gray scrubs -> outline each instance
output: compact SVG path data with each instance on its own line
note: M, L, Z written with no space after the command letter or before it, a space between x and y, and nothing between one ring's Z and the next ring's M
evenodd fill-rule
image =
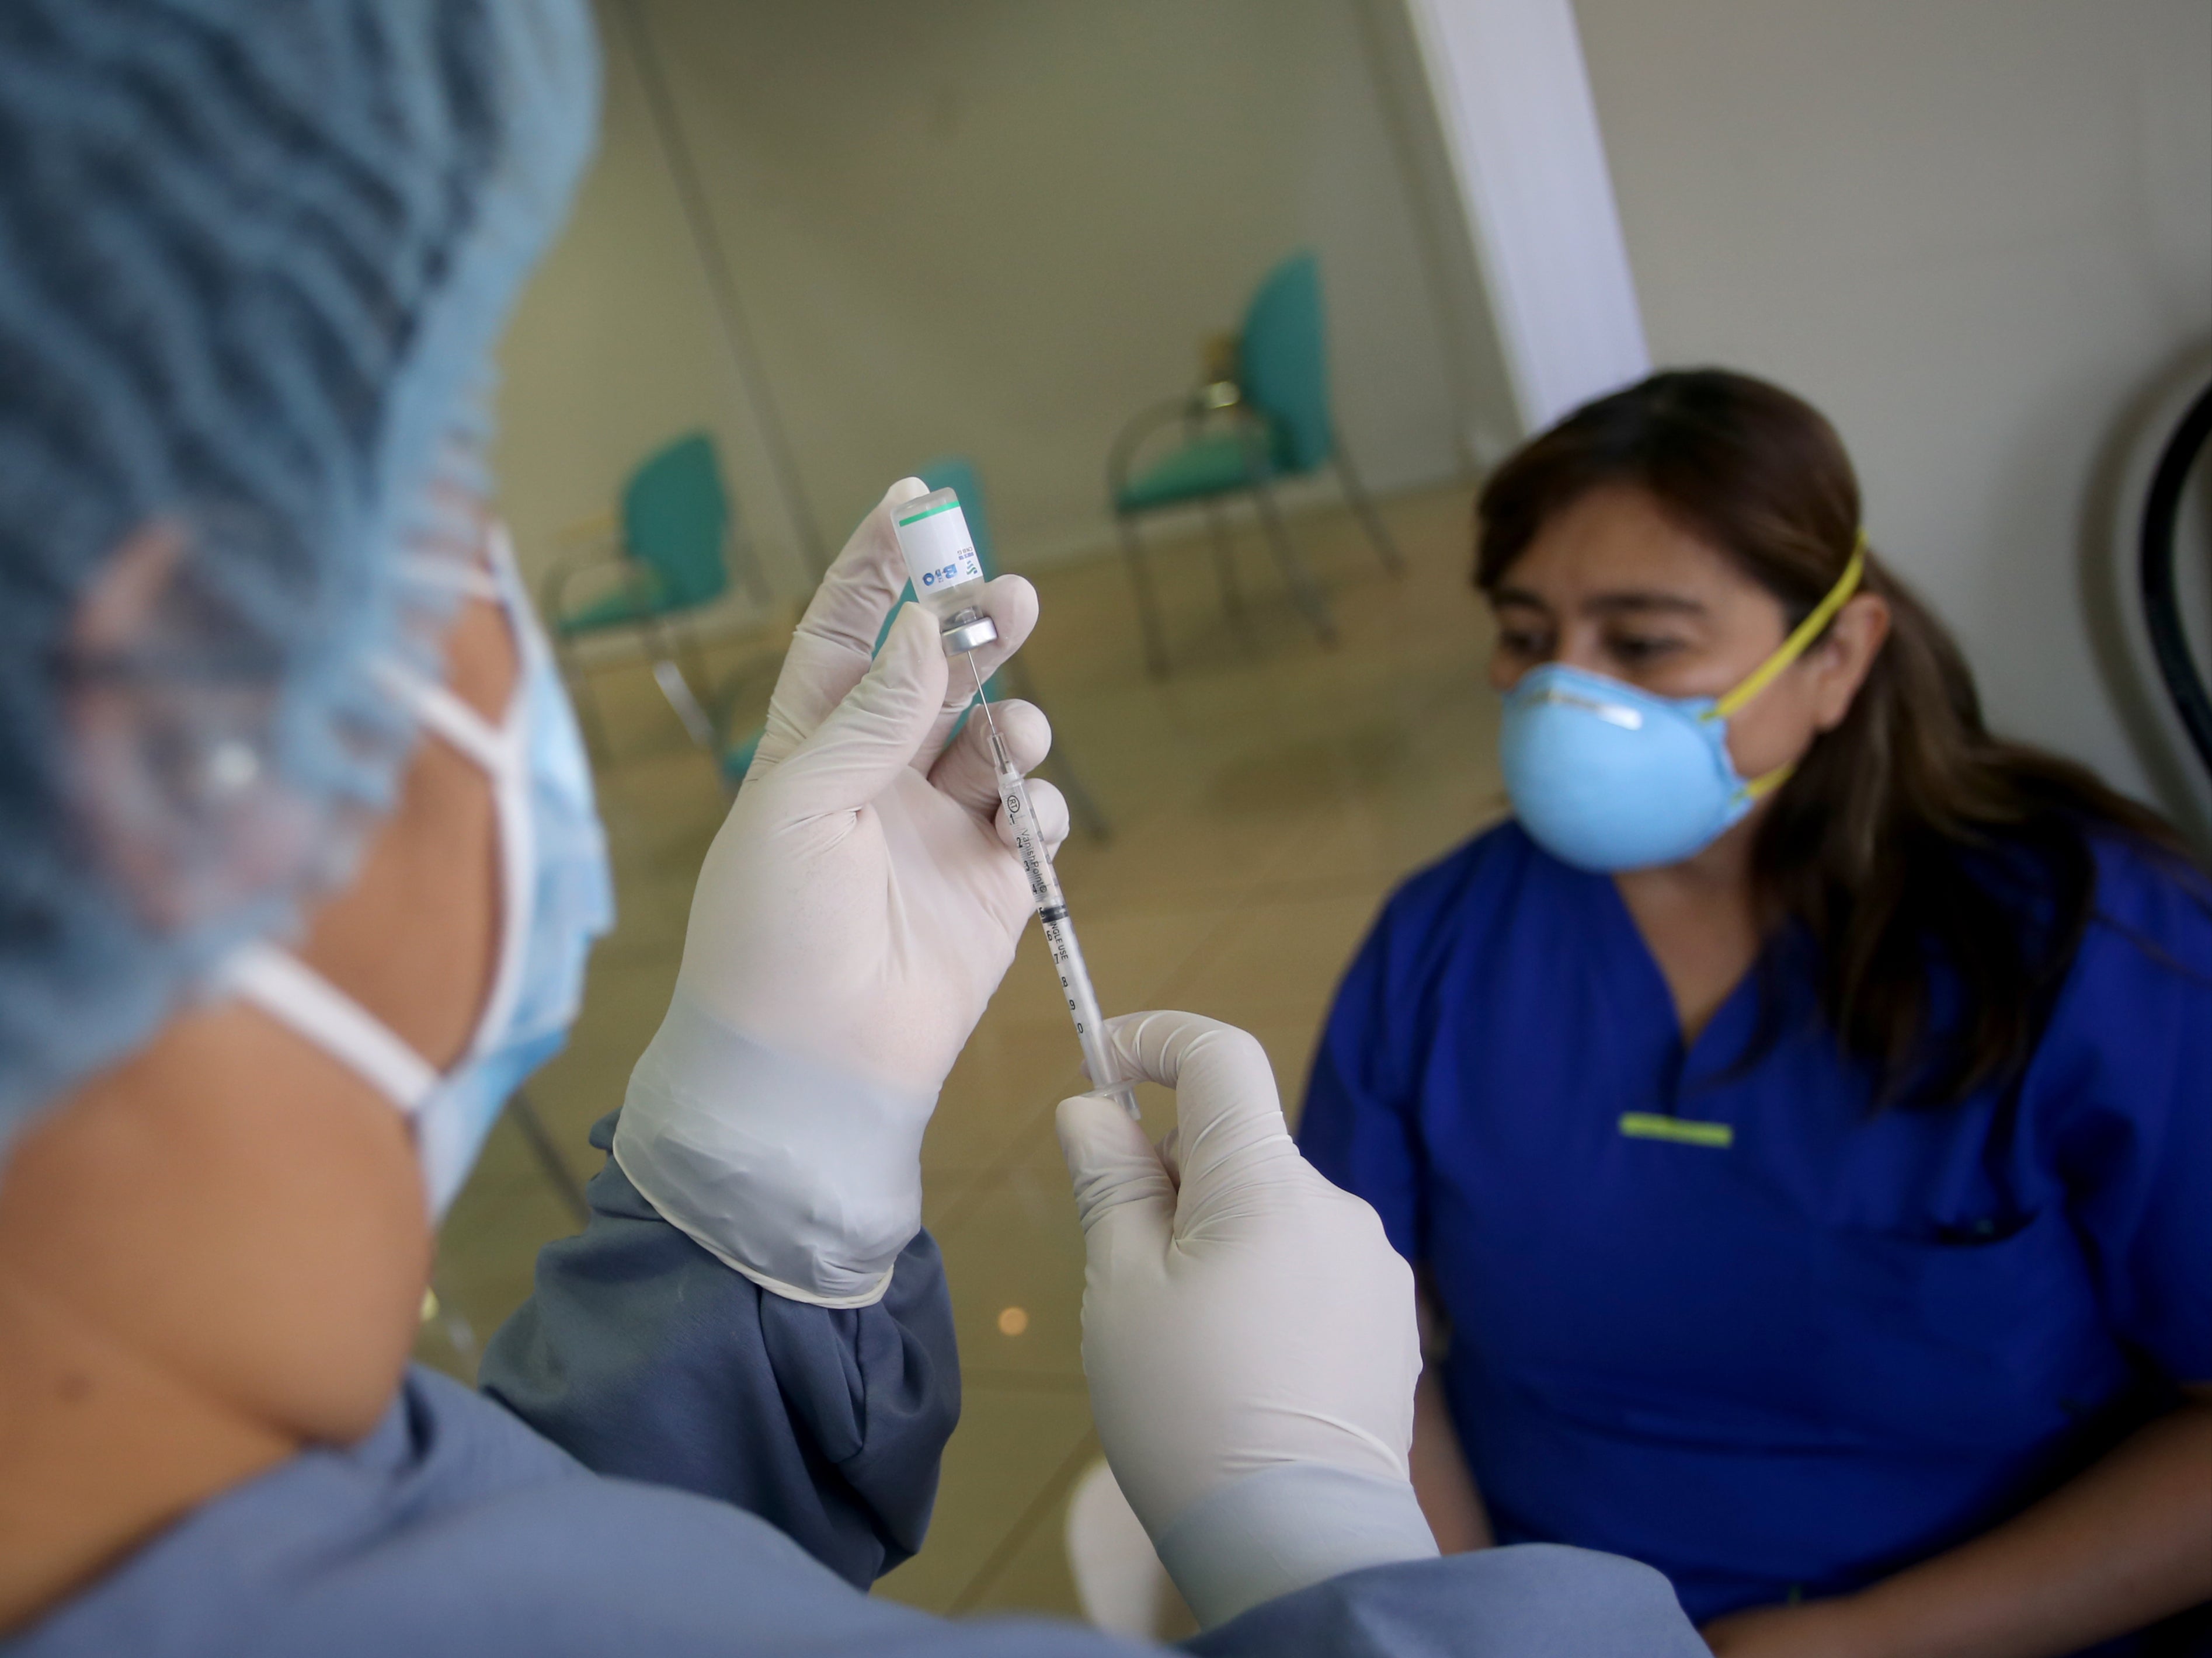
M481 1394L416 1369L380 1425L359 1445L308 1450L188 1514L0 1650L12 1658L280 1655L639 1655L643 1658L799 1654L822 1658L896 1654L1074 1658L1143 1650L1076 1625L1011 1619L951 1624L860 1592L921 1545L943 1446L958 1415L957 1358L941 1260L926 1234L901 1256L890 1294L874 1308L838 1312L781 1301L720 1265L659 1218L610 1160L589 1187L594 1213L586 1231L542 1252L534 1295L489 1346ZM1450 1654L1705 1658L1705 1651L1656 1572L1613 1557L1540 1546L1364 1570L1272 1601L1188 1643L1199 1654L1297 1658ZM592 1136L605 1150L611 1117Z

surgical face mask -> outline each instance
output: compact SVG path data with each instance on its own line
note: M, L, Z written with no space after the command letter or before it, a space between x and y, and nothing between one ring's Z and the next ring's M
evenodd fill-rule
M453 1068L442 1073L350 997L286 950L264 942L247 945L225 963L225 988L250 1000L362 1074L411 1121L432 1218L441 1218L462 1185L505 1101L527 1077L561 1049L579 1007L589 944L611 925L613 908L606 851L581 738L550 650L524 598L503 530L493 536L493 569L471 593L499 600L508 614L519 657L516 688L504 721L495 726L447 689L394 666L383 674L391 691L417 715L430 738L446 743L489 777L495 806L501 924L494 975L473 1032Z
M1857 588L1864 570L1864 536L1834 587L1783 645L1736 687L1719 697L1666 698L1586 671L1553 663L1531 670L1506 694L1501 737L1502 769L1516 817L1532 838L1561 860L1586 871L1610 872L1665 865L1689 858L1710 845L1790 774L1790 765L1747 780L1739 776L1727 745L1727 722L1803 653Z

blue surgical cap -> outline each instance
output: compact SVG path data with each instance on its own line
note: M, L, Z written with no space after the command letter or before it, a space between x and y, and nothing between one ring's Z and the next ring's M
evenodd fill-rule
M456 584L439 574L457 503L477 491L490 351L522 280L559 224L593 137L598 68L585 0L8 0L0 8L0 1145L33 1109L147 1040L244 938L296 926L303 902L339 878L392 794L414 732L386 690L391 664L433 667ZM112 582L120 550L153 545L138 584Z

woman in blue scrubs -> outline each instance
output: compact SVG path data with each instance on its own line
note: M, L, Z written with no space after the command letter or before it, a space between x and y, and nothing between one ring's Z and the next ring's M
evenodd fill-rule
M2080 768L1989 734L1963 658L1942 625L1864 545L1856 478L1835 432L1802 401L1747 376L1668 373L1586 407L1509 461L1480 498L1475 581L1495 610L1504 770L1515 814L1400 889L1346 975L1317 1056L1299 1139L1324 1173L1372 1203L1422 1276L1433 1342L1416 1422L1416 1484L1446 1548L1544 1539L1619 1552L1661 1567L1720 1653L2060 1655L2124 1636L2212 1598L2212 903L2169 829Z

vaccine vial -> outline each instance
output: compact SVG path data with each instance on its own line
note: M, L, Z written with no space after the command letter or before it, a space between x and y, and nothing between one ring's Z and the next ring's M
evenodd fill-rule
M917 601L938 620L947 654L963 654L997 638L995 625L978 604L986 578L955 490L942 489L899 505L893 512L895 530Z

